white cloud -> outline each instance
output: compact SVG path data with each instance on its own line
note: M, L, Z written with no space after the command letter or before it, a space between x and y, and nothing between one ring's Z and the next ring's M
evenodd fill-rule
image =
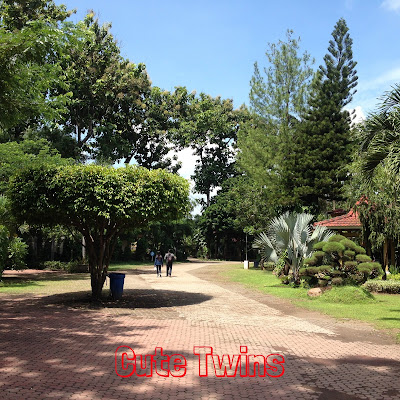
M347 110L351 115L355 115L354 116L352 120L352 125L354 125L361 122L365 120L366 118L365 114L361 106L357 106L351 109L349 107Z
M385 0L381 3L381 7L386 9L390 11L396 11L396 12L400 11L400 0Z

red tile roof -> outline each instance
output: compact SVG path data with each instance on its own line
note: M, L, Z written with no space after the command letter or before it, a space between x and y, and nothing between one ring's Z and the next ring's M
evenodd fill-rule
M358 213L352 209L346 214L314 223L314 226L320 225L328 227L332 229L361 229L362 225L359 218Z

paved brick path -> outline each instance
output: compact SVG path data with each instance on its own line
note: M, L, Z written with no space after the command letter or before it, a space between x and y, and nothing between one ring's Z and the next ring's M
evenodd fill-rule
M359 323L344 324L327 317L307 318L287 314L265 302L258 302L255 296L247 296L240 291L199 278L199 268L208 268L205 263L174 264L172 278L157 278L152 268L126 276L124 299L116 306L103 309L91 309L83 302L65 302L65 297L59 296L10 298L2 294L0 300L0 397L6 399L262 399L400 399L400 347L383 335ZM198 358L193 353L193 346L212 346L215 354L239 354L240 346L248 346L248 353L260 354L281 353L285 358L285 373L281 378L252 377L216 378L210 362L208 377L199 377ZM187 360L187 374L183 378L158 376L119 378L114 371L114 352L119 345L129 346L138 354L154 354L155 347L162 347L166 354L182 354ZM82 292L74 297L83 297Z

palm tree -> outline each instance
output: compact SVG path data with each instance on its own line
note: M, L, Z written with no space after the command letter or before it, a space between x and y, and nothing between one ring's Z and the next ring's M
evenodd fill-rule
M253 247L261 250L262 260L277 262L279 258L287 251L286 260L287 264L291 267L294 281L299 282L299 270L303 263L303 260L311 256L313 252L313 245L318 242L329 239L334 233L324 226L317 226L314 230L311 224L314 215L303 213L287 213L273 219L270 223L266 232L263 232L254 240Z
M385 93L382 99L383 101L377 113L371 115L367 120L359 133L360 145L361 171L364 177L369 181L371 180L377 167L381 164L389 173L393 173L396 175L400 173L400 85L398 84L393 87L391 91Z

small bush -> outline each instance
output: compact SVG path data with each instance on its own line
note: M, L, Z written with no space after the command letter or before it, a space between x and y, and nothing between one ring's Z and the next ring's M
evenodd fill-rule
M272 262L268 261L270 262L265 262L264 265L264 269L268 271L273 271L275 267L275 263L273 262Z
M388 279L391 280L396 281L400 281L400 273L398 274L394 274L388 275Z
M372 261L371 257L367 256L369 255L363 254L357 254L356 256L356 260L361 263L371 262Z
M400 294L400 282L398 281L386 280L387 281L379 280L368 280L364 285L365 289L369 291L370 292L387 293L392 294Z
M357 272L350 274L349 274L348 278L347 283L353 285L359 285L365 282L365 277L363 273L357 271Z
M328 280L322 279L318 279L318 286L323 287L327 286L328 284Z
M331 281L332 286L339 286L343 285L344 281L343 278L339 277L336 277L332 278L332 283Z
M59 261L47 261L43 263L43 267L46 269L54 271L61 270L62 270L66 271L68 267L68 263L63 262Z
M8 247L8 258L7 265L12 269L22 269L26 267L25 261L28 251L28 245L23 242L21 238L15 237L10 240Z
M322 249L325 252L329 252L327 253L334 252L340 253L343 252L345 250L345 246L342 244L338 242L326 242Z
M289 284L290 281L289 276L285 275L281 275L279 278L283 284Z
M389 268L389 272L394 275L399 274L400 274L400 266L398 266L390 265Z
M89 272L89 268L87 263L85 261L79 260L80 261L75 261L68 263L68 265L67 269L69 273L85 273Z

